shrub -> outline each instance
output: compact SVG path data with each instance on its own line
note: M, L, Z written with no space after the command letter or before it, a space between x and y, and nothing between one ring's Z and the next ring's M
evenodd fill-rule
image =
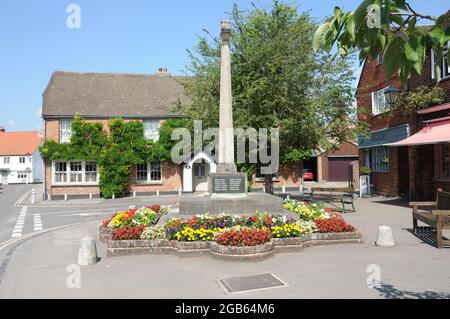
M221 245L228 246L254 246L263 244L269 242L271 239L271 233L268 229L246 228L242 228L238 230L232 229L225 230L216 236L216 242Z
M364 166L360 168L360 175L370 175L371 173L371 168L366 166Z
M145 240L156 239L166 239L166 234L164 226L158 225L156 226L154 226L145 228L143 232L142 233L140 238Z
M351 225L346 223L343 219L333 218L331 219L327 219L325 220L321 219L317 219L314 221L320 233L345 232L351 232L355 231L355 228Z
M112 240L125 240L140 239L141 237L142 232L144 231L145 227L144 225L139 225L137 226L125 226L117 229L112 232L111 235Z

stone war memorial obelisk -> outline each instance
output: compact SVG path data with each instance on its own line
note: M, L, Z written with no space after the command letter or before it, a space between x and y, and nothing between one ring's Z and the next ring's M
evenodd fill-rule
M231 29L230 21L224 19L221 23L221 61L220 84L220 102L219 125L219 134L218 153L216 157L218 159L216 173L211 173L209 177L209 191L212 197L227 197L245 196L247 192L246 185L246 174L237 172L236 166L234 160L234 136L233 125L232 102L231 75L231 60L230 51Z
M179 215L189 215L205 213L209 213L214 214L219 213L242 214L254 213L257 210L264 212L278 212L282 210L282 199L278 197L264 193L247 193L247 177L245 173L238 172L234 160L234 140L233 123L232 100L231 77L231 57L230 52L231 30L230 21L224 19L221 23L221 61L220 94L219 137L218 149L216 149L216 172L209 174L208 178L209 196L204 196L182 197L179 202Z

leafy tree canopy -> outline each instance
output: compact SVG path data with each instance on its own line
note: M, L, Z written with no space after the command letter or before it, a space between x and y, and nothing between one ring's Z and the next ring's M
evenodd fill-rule
M432 49L436 55L437 61L441 60L447 43L450 39L450 16L449 11L437 17L416 12L406 0L364 0L355 11L345 11L338 7L334 8L333 15L328 18L316 30L313 41L314 50L323 49L329 53L335 43L341 55L345 56L354 50L359 50L359 59L361 63L368 58L374 58L379 54L383 54L383 62L386 78L390 79L396 71L404 84L412 74L422 74L426 53ZM437 62L435 66L438 82L441 75L441 65ZM422 20L434 25L428 27L421 27L416 24ZM447 53L447 58L450 62L450 49Z

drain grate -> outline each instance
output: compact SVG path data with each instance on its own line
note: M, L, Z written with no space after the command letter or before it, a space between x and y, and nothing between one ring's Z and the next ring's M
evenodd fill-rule
M274 274L267 273L265 274L261 274L245 276L235 277L224 279L218 280L226 292L230 293L234 293L266 289L281 287L287 286L288 285L273 275Z

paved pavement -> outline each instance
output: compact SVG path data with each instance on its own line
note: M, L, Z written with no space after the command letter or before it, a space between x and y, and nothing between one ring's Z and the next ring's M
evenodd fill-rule
M82 224L50 232L22 241L17 245L9 248L9 255L0 266L0 298L201 298L450 298L450 274L448 270L450 263L450 249L437 249L408 231L411 226L411 211L406 207L402 207L405 203L396 199L380 198L358 199L356 203L358 213L346 214L346 219L364 233L364 244L347 244L311 247L297 253L280 253L267 260L256 262L219 261L208 256L183 258L173 255L145 255L105 257L105 244L97 243L101 260L96 265L80 268L80 288L72 288L77 282L75 275L77 256L80 239L87 234L95 236L98 225L103 216L91 215L92 220L82 220ZM236 294L226 294L217 281L228 277L264 273L272 273L287 283L288 287ZM386 224L392 227L397 245L393 248L379 248L374 246L377 226ZM374 271L373 265L379 265L382 287L370 290L367 286L367 279ZM49 216L43 215L43 225Z

